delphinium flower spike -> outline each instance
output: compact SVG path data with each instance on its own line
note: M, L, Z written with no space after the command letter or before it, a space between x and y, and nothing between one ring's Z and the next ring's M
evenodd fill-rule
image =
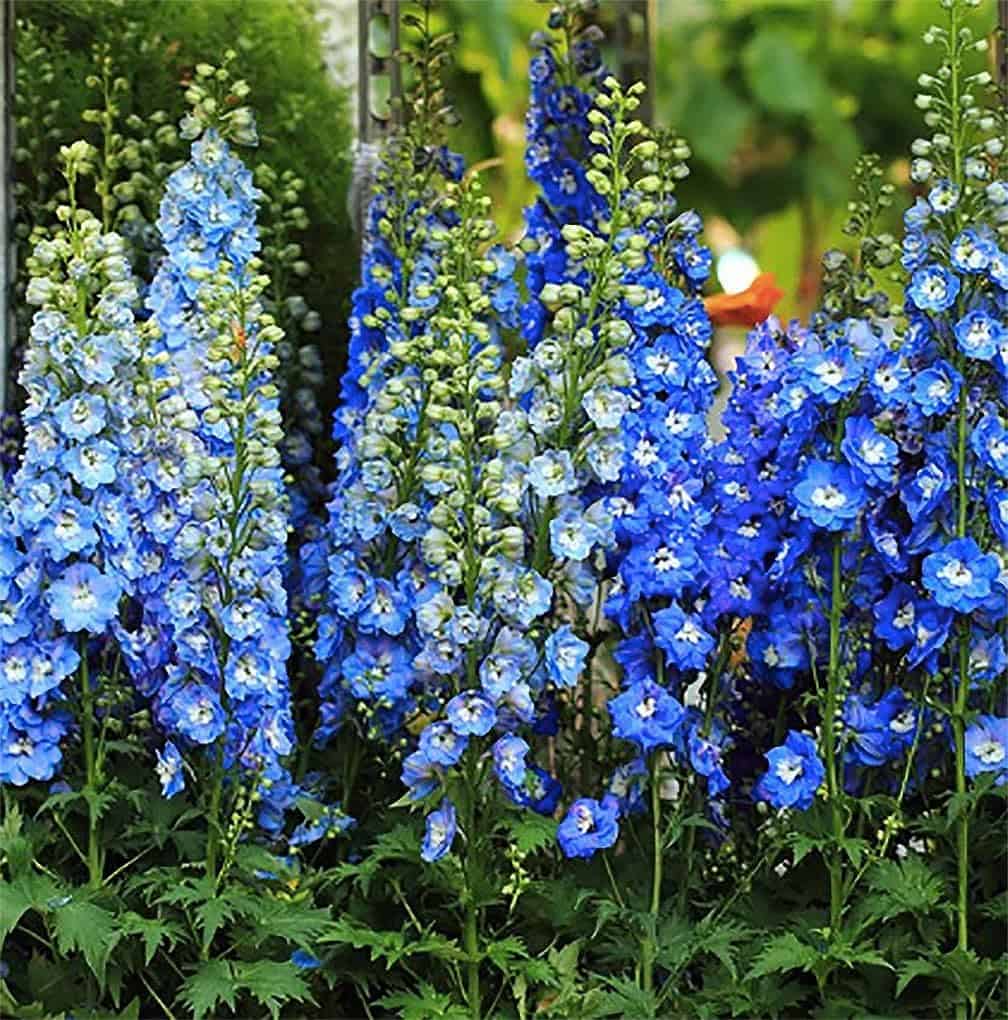
M249 110L223 99L244 97L248 89L225 68L200 65L188 95L195 112L183 121L182 135L194 139L190 160L170 177L158 222L167 251L148 299L162 335L154 353L147 391L150 414L149 465L133 496L142 518L146 557L158 568L149 574L138 627L123 628L122 641L132 671L155 704L155 717L170 742L162 756L160 772L166 795L178 792L179 758L203 755L211 776L206 792L210 828L206 868L215 877L227 791L238 801L241 783L253 788L260 825L277 835L297 792L284 761L294 747L286 662L290 652L284 575L288 522L279 446L281 438L274 347L283 334L262 304L268 279L258 273L255 186L229 144L256 140Z
M941 706L948 723L939 737L939 746L950 736L954 794L965 802L969 779L984 771L997 771L1008 692L1004 626L1008 611L1008 332L1008 184L1005 174L1006 109L988 71L970 71L971 55L988 47L963 24L969 0L948 0L945 25L929 27L924 39L943 53L937 73L920 76L917 103L932 134L912 143L911 178L925 192L906 213L901 262L908 275L903 341L872 386L881 409L898 423L897 490L878 516L887 523L886 597L876 605L876 635L901 656L905 672L915 677L923 698ZM960 951L969 950L970 821L973 807L969 804L956 813L956 939ZM949 762L947 745L930 755Z
M96 715L97 676L106 674L122 597L133 592L142 569L130 524L129 487L139 429L135 386L142 349L133 311L139 297L120 236L103 233L99 221L75 204L80 179L91 171L95 152L81 141L61 150L69 203L58 210L60 228L35 246L26 298L37 307L20 380L28 395L24 411L25 441L21 463L10 484L0 522L0 784L52 779L60 765L65 739L74 730L81 735L85 787L94 795L102 782L102 758L98 737L107 722ZM97 818L92 797L86 859L92 884L102 881Z

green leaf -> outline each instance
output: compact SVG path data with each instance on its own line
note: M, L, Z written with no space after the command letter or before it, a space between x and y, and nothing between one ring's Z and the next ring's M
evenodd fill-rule
M11 883L1 882L0 887L0 948L6 938L17 926L21 918L32 906L32 898L21 888L19 883Z
M390 1010L395 1010L402 1020L465 1020L470 1015L468 1011L452 1002L451 996L437 991L430 983L421 981L417 993L399 992L390 994L378 1000L377 1004Z
M32 848L30 840L23 832L23 817L19 806L15 803L9 806L0 825L0 857L4 858L11 877L16 878L31 874L32 864Z
M488 943L485 952L486 957L500 970L506 974L514 970L514 965L517 961L526 960L530 957L522 940L514 935L505 938L495 939Z
M555 820L537 815L529 814L512 823L510 827L511 840L516 849L523 854L528 854L555 844L556 834L558 824Z
M654 996L645 992L637 986L636 982L628 978L608 979L609 990L603 995L601 1016L619 1017L623 1020L649 1020L657 1015Z
M72 899L67 903L50 913L50 924L55 934L58 950L65 955L78 951L82 953L88 966L100 983L104 985L104 970L110 954L123 935L113 914L89 901Z
M313 1002L307 985L299 969L293 963L261 960L253 962L235 962L232 967L236 985L247 991L257 1002L268 1009L273 1020L277 1018L284 1004L290 1002Z
M908 961L900 970L896 990L897 997L901 995L912 980L917 977L933 975L936 971L935 965L926 959L919 958Z
M459 947L457 941L448 939L435 933L425 932L421 938L412 933L408 937L401 932L376 930L349 917L342 917L330 923L326 931L317 941L326 944L345 944L357 949L369 948L372 961L384 960L388 967L392 967L401 959L416 955L431 955L443 960L466 960L466 955Z
M235 915L234 905L225 897L217 896L203 902L196 910L197 925L201 930L202 941L204 950L208 949L216 933L227 923L233 920Z
M867 875L872 894L866 901L866 909L870 917L886 921L901 914L908 913L923 917L946 912L948 908L945 883L941 875L932 870L920 856L909 856L902 861L886 860L879 861Z
M193 1015L193 1020L200 1020L216 1011L217 1007L223 1003L233 1010L236 1002L237 992L229 962L222 960L210 960L203 964L198 971L185 981L179 996L180 1001L190 1009Z
M811 970L821 957L821 953L809 945L802 942L792 933L785 933L771 939L764 950L759 955L747 976L747 981L774 973L787 972L793 970Z
M180 927L173 922L154 918L146 918L138 914L131 912L124 916L121 922L122 933L126 936L138 936L143 939L145 950L145 965L149 965L161 944L166 943L168 948L174 947L182 934Z
M303 904L272 899L263 900L264 912L267 923L262 926L255 941L257 945L269 938L279 938L307 949L327 931L331 922L329 909L307 907Z
M742 52L742 62L747 82L753 94L766 110L773 114L790 115L810 114L816 109L827 90L819 71L796 46L787 33L775 28L763 28L749 41Z
M736 958L739 943L743 942L751 933L750 929L743 925L732 921L723 921L715 927L709 930L703 924L699 928L696 935L697 948L702 952L714 956L725 968L731 976L733 981L737 978Z
M719 171L724 171L742 143L752 119L752 109L718 78L698 65L693 68L686 84L686 98L676 122L677 126L688 139L696 156Z

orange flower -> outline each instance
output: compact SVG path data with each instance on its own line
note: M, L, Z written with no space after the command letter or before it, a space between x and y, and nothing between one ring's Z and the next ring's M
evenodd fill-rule
M747 289L739 293L715 295L704 299L705 308L713 324L717 326L753 326L766 319L784 294L777 286L773 273L762 273L756 277Z

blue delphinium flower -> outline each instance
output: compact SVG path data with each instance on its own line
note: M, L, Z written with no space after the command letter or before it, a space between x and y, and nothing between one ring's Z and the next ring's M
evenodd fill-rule
M570 625L563 625L551 634L545 643L545 654L548 671L551 678L559 687L575 687L584 669L589 649L588 643L577 637Z
M483 736L491 730L496 720L496 714L493 702L483 694L474 690L458 694L448 702L445 708L446 719L455 733L461 736Z
M994 773L996 785L1002 786L1008 783L1008 719L989 715L981 715L974 724L965 730L965 764L966 774L972 778L984 773Z
M431 812L427 815L425 833L421 850L421 858L429 863L439 860L449 852L454 841L457 829L456 812L452 803L445 798L437 810Z
M643 680L632 684L621 694L609 702L608 706L613 725L614 734L635 743L646 754L659 747L669 746L675 742L684 718L684 709L680 702L661 686L649 680Z
M847 466L821 460L814 460L808 463L794 489L794 497L797 513L809 519L817 526L829 531L838 531L848 527L857 517L865 503L865 495Z
M242 120L225 118L202 129L190 124L186 135L194 139L189 160L169 178L158 222L166 253L148 295L148 306L161 333L150 362L155 366L148 384L150 411L143 466L132 488L133 511L141 518L142 556L158 569L144 581L139 627L121 626L116 630L127 661L141 688L154 697L156 720L180 749L221 744L225 772L243 771L260 778L260 823L275 832L298 792L283 764L293 749L294 731L286 666L290 651L284 578L288 524L277 391L271 380L278 363L273 349L283 335L262 304L268 280L257 274L256 204L260 193L225 135Z
M930 264L917 269L913 274L910 285L907 290L907 295L922 312L942 312L951 307L959 292L960 286L959 278L945 267L937 264Z
M70 566L53 581L49 589L50 614L69 633L84 631L94 633L103 631L117 614L119 597L122 593L122 585L115 577L106 575L91 563L77 562Z
M157 751L157 758L156 773L161 786L163 795L167 798L171 798L183 789L185 785L184 762L178 749L173 742L168 741L162 750Z
M857 692L848 696L843 711L846 746L845 756L848 763L858 766L876 768L901 757L912 743L917 726L916 712L901 689L893 688L873 702Z
M998 560L993 554L984 554L972 538L967 537L954 540L924 558L922 566L922 581L938 604L961 613L969 613L982 607L987 603L995 589L996 582L1001 570Z
M702 670L716 644L716 639L704 629L702 617L698 614L686 614L678 605L674 604L654 614L655 644L665 651L669 665L683 672Z
M299 970L314 970L322 967L322 961L317 957L305 950L301 949L293 950L289 961L294 964Z
M790 731L783 745L771 749L766 755L769 768L757 785L754 795L778 808L797 808L805 811L811 806L816 792L823 783L825 771L812 738L798 731Z
M499 779L505 784L511 786L520 786L524 781L527 769L525 759L530 750L530 746L523 738L510 735L505 735L497 740L493 746L494 767Z
M605 797L602 802L589 798L582 798L575 801L558 827L557 837L562 851L567 858L589 858L599 849L605 849L615 844L619 834L618 817L618 807L615 798Z

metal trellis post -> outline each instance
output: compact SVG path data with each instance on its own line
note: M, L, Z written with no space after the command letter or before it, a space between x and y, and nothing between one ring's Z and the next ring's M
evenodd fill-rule
M368 169L376 147L387 137L397 122L400 112L393 101L401 95L401 70L397 55L400 33L399 0L358 0L358 113L357 136L360 172L355 174L355 219L359 237L363 237L370 185Z

